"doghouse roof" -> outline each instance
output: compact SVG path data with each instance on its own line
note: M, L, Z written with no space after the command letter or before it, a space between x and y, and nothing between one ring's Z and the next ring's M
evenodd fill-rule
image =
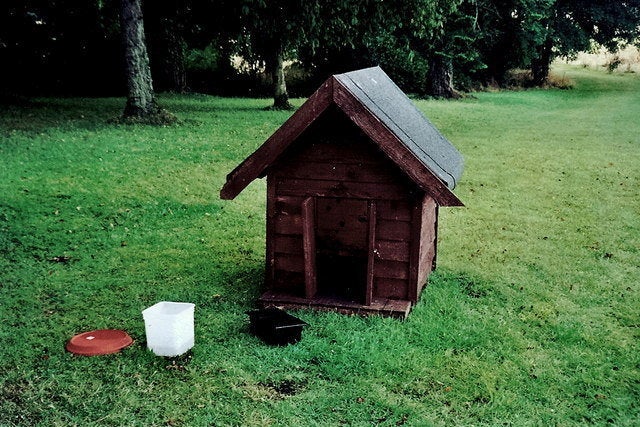
M341 110L413 181L423 190L432 195L438 204L444 206L461 206L462 202L451 192L463 172L463 158L456 149L417 108L413 103L395 84L381 68L373 67L330 77L270 138L229 174L220 194L222 199L233 199L253 180L264 175L268 167L331 105L335 105Z

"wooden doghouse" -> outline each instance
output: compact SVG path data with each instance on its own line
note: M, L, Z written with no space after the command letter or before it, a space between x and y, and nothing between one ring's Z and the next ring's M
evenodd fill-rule
M311 307L351 313L376 313L404 318L417 300L430 272L435 268L438 215L438 206L462 206L461 201L451 192L462 173L463 163L461 155L438 131L379 67L375 67L332 76L260 147L229 174L220 195L224 199L233 199L256 178L267 176L266 272L265 291L259 300L262 304L289 307Z

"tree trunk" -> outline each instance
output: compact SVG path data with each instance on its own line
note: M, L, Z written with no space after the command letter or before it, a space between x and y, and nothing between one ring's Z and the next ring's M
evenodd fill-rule
M185 44L182 25L174 18L168 18L165 22L166 26L163 26L163 34L166 45L166 52L167 56L165 60L167 82L171 90L177 93L185 93L187 90L187 83L185 65Z
M286 86L286 83L284 71L284 50L281 45L274 50L273 61L270 67L271 70L272 80L274 87L274 102L273 109L285 110L292 109L292 106L289 102L289 98Z
M462 97L453 87L453 68L451 59L438 55L432 55L429 61L428 79L429 83L429 94L434 97L440 98L455 99Z
M123 38L126 76L128 93L126 106L122 117L143 117L156 114L158 110L153 89L149 60L145 40L141 0L121 0L121 29Z
M552 61L552 52L553 42L552 37L548 35L544 43L536 48L536 55L531 62L532 84L535 86L542 86L547 82L549 74L551 61Z

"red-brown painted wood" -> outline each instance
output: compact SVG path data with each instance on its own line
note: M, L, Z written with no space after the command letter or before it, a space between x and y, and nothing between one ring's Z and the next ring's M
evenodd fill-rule
M434 200L429 197L425 197L422 206L420 237L420 249L418 275L417 283L420 290L425 283L429 274L433 269L433 263L435 259L436 245L436 232L437 210L437 206Z
M325 197L359 199L368 199L401 200L405 199L407 188L401 184L391 183L365 183L335 180L310 180L281 178L276 182L278 194L292 196L298 196L311 195L317 197Z
M276 270L280 270L284 271L293 272L304 273L304 258L303 254L288 254L284 256L276 256L275 261L275 266Z
M316 298L309 300L303 297L275 291L269 290L260 296L259 303L263 306L278 306L291 309L310 308L322 311L331 311L348 314L377 315L400 318L405 319L409 313L412 305L410 301L398 299L382 298L374 298L369 306L361 304L328 298Z
M378 237L380 240L399 241L411 241L411 222L383 220L380 218L378 226Z
M376 241L376 226L377 210L375 201L368 201L368 220L369 224L368 231L368 252L367 273L366 280L365 301L365 305L371 305L373 298L374 288L376 255L375 257Z
M250 156L246 159L228 175L226 183L221 190L220 195L221 199L233 199L252 181L263 174L266 168L273 163L288 146L293 141L325 110L332 104L332 90L333 80L329 79L284 123L273 135Z
M376 250L375 252L376 258L383 260L398 261L409 262L410 242L404 241L386 241L378 240L376 244Z
M267 191L266 214L266 236L265 259L265 283L267 287L273 286L275 281L275 245L274 247L275 223L277 212L275 187L273 184L273 179L269 177L267 180Z
M317 291L316 253L315 218L316 205L314 197L308 197L302 204L303 230L303 249L304 261L305 283L305 298L310 299L315 298Z
M422 204L416 201L411 211L412 218L411 223L411 240L409 246L409 271L407 293L409 301L417 302L419 292L418 287L419 289L420 263L420 255L422 223Z
M284 270L275 270L275 277L274 281L271 285L266 287L266 289L273 290L283 293L288 293L294 296L304 296L304 273L300 272L292 272Z
M374 270L374 274L378 277L382 278L399 279L407 279L409 274L408 270L408 263L404 262L396 261L379 260L379 261L375 263Z
M411 205L409 201L399 200L385 200L383 201L378 201L377 204L378 217L385 220L411 222Z
M300 254L303 250L303 240L300 236L294 235L282 235L276 234L272 239L275 252L282 255L291 254Z
M279 213L274 217L274 230L276 234L289 235L302 235L302 217L300 214L294 215L290 215Z
M408 297L407 280L397 279L376 277L374 285L375 291L375 296L378 298L386 298L411 301Z

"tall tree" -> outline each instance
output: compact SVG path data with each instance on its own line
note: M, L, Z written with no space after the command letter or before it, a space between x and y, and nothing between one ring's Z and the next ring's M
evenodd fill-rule
M476 26L478 34L473 43L471 51L477 54L480 62L483 66L471 71L470 78L481 84L501 86L505 84L509 70L516 67L521 67L525 56L523 52L523 31L529 35L530 30L525 32L517 11L523 9L519 6L520 0L476 0L477 9Z
M390 9L386 10L385 23L373 32L390 31L396 41L395 49L398 53L406 55L410 62L404 64L404 68L418 68L419 63L424 62L426 71L425 75L421 76L422 84L416 87L418 93L447 98L452 98L460 96L453 86L453 62L463 55L468 43L461 42L470 38L464 34L470 31L465 27L474 27L461 7L463 2L470 2L474 0L410 0L389 2ZM373 42L379 42L375 37Z
M118 26L118 8L109 0L55 0L5 0L0 3L0 64L0 87L4 86L11 92L27 94L74 95L113 95L122 85L120 59L121 55Z
M405 91L444 98L453 98L461 96L454 86L454 71L462 69L467 72L483 67L474 44L481 35L478 24L479 2L488 0L393 0L382 1L346 0L352 10L351 14L341 11L342 15L348 16L354 25L348 26L347 38L354 47L354 56L361 55L365 64L378 64L384 67ZM326 32L329 37L335 37L336 31ZM346 1L334 0L340 4Z
M284 70L285 59L296 59L313 68L327 64L325 55L357 49L364 45L364 39L374 34L370 29L384 27L384 21L381 17L381 11L387 7L383 0L243 0L241 10L244 46L241 52L244 56L262 61L273 82L274 108L290 108ZM330 71L343 70L341 65L326 67ZM388 14L387 21L394 14ZM395 0L389 3L401 3Z
M142 123L160 125L171 124L177 121L177 117L158 106L153 88L152 78L145 38L141 0L120 0L120 23L124 49L124 58L127 86L127 102L121 119L126 122L132 121Z
M124 118L134 117L143 120L149 117L156 115L159 111L154 92L145 38L141 0L121 0L121 27L124 49L124 54L127 83L127 102L123 114Z
M167 90L178 93L183 93L187 91L187 80L185 64L187 44L185 34L193 19L191 13L193 0L167 0L160 2L149 2L145 4L145 31L148 43L150 59L154 64L152 71L154 86L157 90Z
M464 32L469 30L465 27L473 28L473 24L468 22L465 15L461 10L461 0L449 1L444 0L433 4L428 17L424 17L430 25L423 24L423 28L414 30L414 34L421 38L421 45L425 46L428 63L428 71L427 78L428 82L427 93L438 98L459 98L459 94L455 89L453 83L453 62L460 53L460 40L464 40ZM424 31L424 27L428 28L428 31Z
M243 18L243 25L244 45L241 50L247 57L263 61L266 69L271 78L273 86L274 109L291 109L284 72L284 63L287 55L293 53L316 29L319 7L319 1L289 0L244 0L241 5L241 14Z
M305 58L306 63L314 62L324 69L335 71L344 71L349 68L376 65L382 66L405 91L422 94L428 93L428 63L432 53L440 51L436 47L436 42L443 33L443 28L448 17L458 6L462 0L333 0L322 3L320 16L320 31L317 38L317 54L310 60ZM433 54L434 64L437 58Z

